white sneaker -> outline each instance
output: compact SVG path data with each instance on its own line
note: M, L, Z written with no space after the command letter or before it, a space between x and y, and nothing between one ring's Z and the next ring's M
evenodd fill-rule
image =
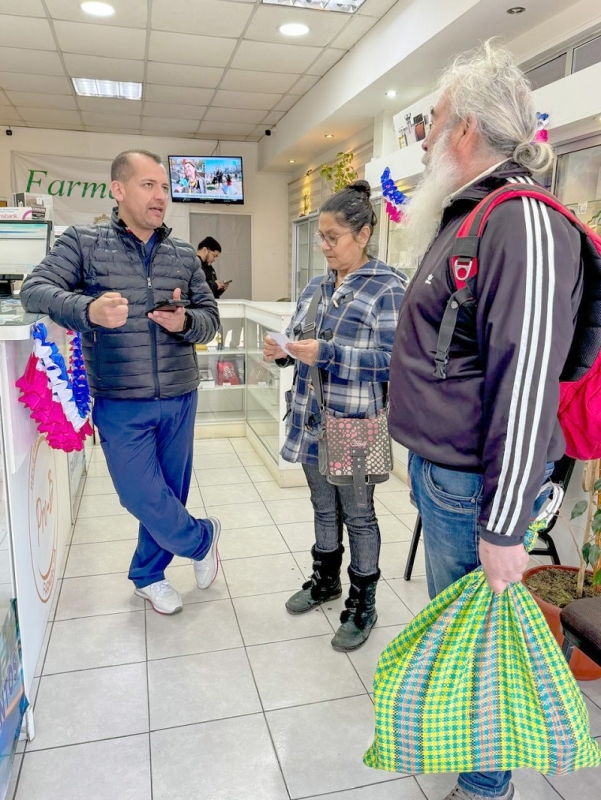
M183 606L181 598L178 592L173 588L168 580L164 579L153 583L142 588L135 588L133 593L149 601L156 612L167 615L175 614L181 610Z
M193 561L196 581L198 588L203 589L207 589L213 582L217 576L219 563L218 550L218 541L221 530L221 523L216 518L210 517L207 519L213 524L213 537L208 552L202 560Z

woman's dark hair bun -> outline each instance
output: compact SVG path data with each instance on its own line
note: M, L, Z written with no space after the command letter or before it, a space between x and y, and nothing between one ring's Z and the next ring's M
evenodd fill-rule
M358 180L349 185L348 188L357 192L365 195L369 199L371 195L371 188L368 182L364 180Z

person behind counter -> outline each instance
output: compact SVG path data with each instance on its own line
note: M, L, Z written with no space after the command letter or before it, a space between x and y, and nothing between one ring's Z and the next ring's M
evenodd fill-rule
M118 203L109 226L80 225L68 228L23 284L20 300L28 312L46 313L61 326L82 332L83 348L91 393L94 398L93 418L120 503L140 522L138 544L128 573L136 594L148 600L156 612L170 615L182 609L182 598L165 577L165 570L176 554L193 560L197 587L205 589L214 581L218 566L217 545L221 526L217 518L196 519L185 508L192 474L194 430L199 376L194 344L211 341L219 326L218 309L191 245L172 236L164 221L170 185L159 156L141 149L121 152L111 164L111 191ZM171 311L152 310L159 301L187 301L188 305Z
M197 250L197 254L200 260L207 282L213 293L214 297L219 298L227 289L231 281L221 281L217 279L217 275L213 265L219 257L222 251L221 245L212 237L208 236L199 243Z

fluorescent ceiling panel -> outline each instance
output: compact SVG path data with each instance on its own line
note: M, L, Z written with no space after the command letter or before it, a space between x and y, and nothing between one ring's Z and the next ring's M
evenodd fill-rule
M326 11L352 14L364 4L365 0L262 0L263 4L270 5L276 5Z
M129 100L140 100L142 95L142 84L135 82L124 82L92 79L88 78L72 78L73 84L77 95L88 97L96 97L117 98Z

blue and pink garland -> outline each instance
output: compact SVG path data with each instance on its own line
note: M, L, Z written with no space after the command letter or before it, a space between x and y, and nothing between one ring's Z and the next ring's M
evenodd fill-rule
M40 433L46 433L50 447L68 452L81 451L86 436L92 435L92 429L88 420L91 404L83 357L80 333L71 332L69 370L55 343L48 341L46 326L42 323L38 323L32 327L33 351L28 360L24 374L15 382L21 393L19 400L29 409Z
M534 139L534 142L548 142L549 113L544 112L536 112L537 123L537 127Z
M397 188L395 182L391 177L390 168L386 167L383 172L380 181L381 181L382 193L385 200L385 209L388 216L395 222L400 222L403 215L402 209L400 207L408 201L408 197L401 191Z

